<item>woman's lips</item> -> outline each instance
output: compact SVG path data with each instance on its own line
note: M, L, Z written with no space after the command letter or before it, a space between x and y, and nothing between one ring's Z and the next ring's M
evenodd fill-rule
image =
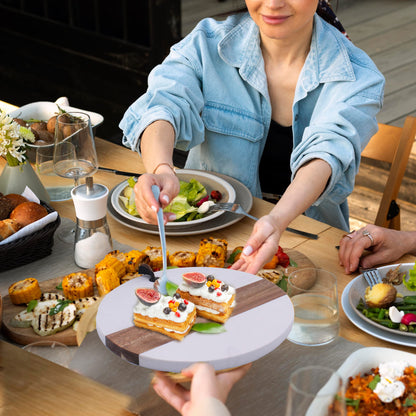
M276 16L262 15L263 20L266 24L270 24L275 25L280 24L286 21L289 17L290 16Z

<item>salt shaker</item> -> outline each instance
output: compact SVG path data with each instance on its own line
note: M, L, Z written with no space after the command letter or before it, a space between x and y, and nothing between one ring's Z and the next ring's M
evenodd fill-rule
M75 208L77 220L75 235L74 254L75 263L82 268L90 268L95 266L108 252L112 251L112 241L106 217L106 207L108 195L108 188L100 184L93 184L93 177L86 177L86 183L73 188L71 193Z

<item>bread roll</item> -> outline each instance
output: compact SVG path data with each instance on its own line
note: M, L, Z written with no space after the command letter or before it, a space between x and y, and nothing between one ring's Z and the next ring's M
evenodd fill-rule
M23 196L19 194L12 193L4 196L4 197L8 199L12 202L13 206L12 210L13 209L18 205L24 202L26 202L29 200Z
M35 202L28 201L20 204L10 213L10 218L16 221L23 227L36 221L42 218L48 214L46 208L39 204Z
M21 225L16 221L12 219L6 219L1 221L0 222L0 241L2 241L16 232L21 228Z
M11 201L4 196L1 196L0 199L0 220L2 220L8 218L10 213L13 209L13 205Z

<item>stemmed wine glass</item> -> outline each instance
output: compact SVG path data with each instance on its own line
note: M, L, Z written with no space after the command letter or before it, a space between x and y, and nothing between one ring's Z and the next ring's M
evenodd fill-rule
M80 112L67 112L57 115L55 129L55 140L53 160L54 170L57 175L66 178L72 178L74 181L74 186L78 186L80 178L93 175L98 170L98 163L90 118L87 114ZM61 240L70 243L74 242L74 236L75 230L73 226L69 230L64 227L58 235Z

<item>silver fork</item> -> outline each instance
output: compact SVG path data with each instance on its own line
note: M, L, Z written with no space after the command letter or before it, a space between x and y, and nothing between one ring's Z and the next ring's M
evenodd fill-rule
M375 284L382 283L382 278L378 269L374 268L370 269L363 270L363 276L369 285L371 289Z
M234 203L216 203L218 204L211 205L207 212L210 213L223 210L228 212L232 212L238 214L244 215L256 221L259 219L249 214L242 208L240 204ZM318 235L295 229L288 227L287 226L286 230L293 233L312 239L318 239Z

